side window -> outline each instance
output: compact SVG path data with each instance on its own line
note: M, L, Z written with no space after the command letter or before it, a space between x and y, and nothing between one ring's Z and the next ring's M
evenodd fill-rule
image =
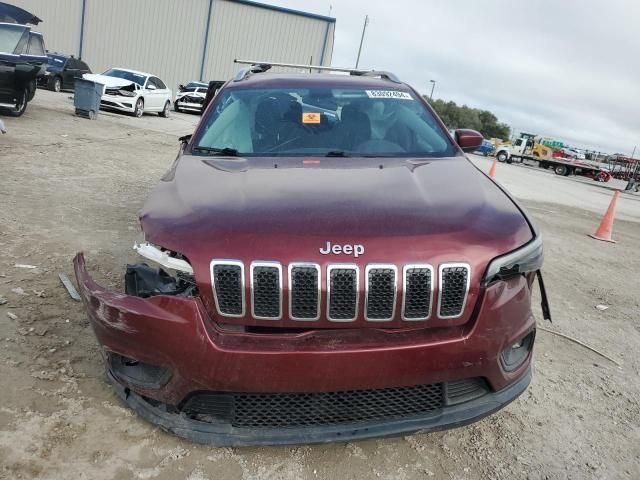
M148 89L151 85L152 86L156 88L159 88L157 83L155 77L149 77L148 81L147 82L147 87Z
M159 78L155 77L151 77L150 81L153 81L156 88L160 89L164 89L168 88L166 86Z
M65 66L65 69L79 69L77 60L73 58L69 58Z
M85 71L90 71L90 69L86 63L82 61L78 60L78 68Z
M27 54L37 56L44 56L45 54L43 42L41 37L37 35L29 34L29 42L27 52Z
M521 146L522 144L522 139L517 139L515 143L515 146Z

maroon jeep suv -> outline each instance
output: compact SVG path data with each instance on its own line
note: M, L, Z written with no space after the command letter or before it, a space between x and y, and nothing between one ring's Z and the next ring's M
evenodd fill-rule
M544 317L550 316L540 272L543 256L541 238L519 205L500 186L473 165L462 152L475 150L483 139L476 131L458 130L452 138L429 105L415 90L387 72L314 73L288 74L266 72L270 64L247 67L221 88L192 136L183 138L178 156L139 213L144 239L133 247L145 261L126 267L125 293L106 290L90 278L82 253L75 258L75 271L86 310L103 352L108 378L121 398L144 418L177 435L216 445L290 444L337 441L450 428L478 420L510 403L529 386L536 325L530 305L536 275L542 292Z

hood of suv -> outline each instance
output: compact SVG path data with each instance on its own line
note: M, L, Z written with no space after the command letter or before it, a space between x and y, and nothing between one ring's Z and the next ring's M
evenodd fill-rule
M528 242L532 237L532 231L525 217L511 199L495 184L463 157L428 159L328 158L206 158L194 156L178 157L172 169L155 189L141 212L141 222L147 241L185 255L193 266L196 277L202 292L210 292L209 266L212 259L236 259L248 266L252 261L276 261L284 265L298 261L313 262L324 266L334 263L357 263L362 271L369 263L393 263L401 270L405 264L429 263L436 267L445 262L465 262L471 266L471 291L477 286L489 261ZM364 251L355 256L355 252L322 254L320 250L327 250L327 241L332 245L361 245Z

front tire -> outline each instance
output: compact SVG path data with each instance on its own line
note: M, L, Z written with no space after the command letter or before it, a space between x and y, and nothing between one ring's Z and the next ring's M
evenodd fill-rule
M16 96L16 100L15 107L10 111L10 115L14 117L20 117L25 111L27 107L29 92L28 88L26 86L21 93Z
M507 153L502 151L498 153L496 157L498 161L503 163L508 160L508 155L506 154Z
M170 106L170 102L168 101L166 101L163 109L159 114L160 117L166 118L169 116Z
M30 102L35 96L36 91L37 89L37 85L36 80L32 80L32 81L28 83L27 87L28 91L27 102Z
M135 107L133 114L134 116L138 118L142 117L142 116L144 112L144 102L143 98L139 98L136 102Z
M60 77L56 76L49 80L49 84L48 86L50 90L58 93L61 91L62 87L62 83Z
M569 170L567 166L563 165L556 165L554 169L554 171L557 175L566 176L569 174Z

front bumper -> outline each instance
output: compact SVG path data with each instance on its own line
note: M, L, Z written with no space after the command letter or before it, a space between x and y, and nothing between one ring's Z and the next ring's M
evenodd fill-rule
M129 381L108 368L108 374L119 394L140 415L167 430L197 441L223 445L326 442L396 434L418 430L434 430L461 425L478 419L504 406L523 392L530 380L531 350L519 368L507 372L501 365L500 352L536 329L530 307L530 282L524 276L487 286L473 318L465 326L445 328L426 328L401 331L374 329L312 331L296 334L255 334L222 330L208 314L198 297L157 296L145 299L108 291L94 282L87 272L83 256L79 253L74 262L79 288L93 328L106 357L114 354L164 368L171 373L156 384L143 384ZM180 408L195 392L285 393L338 392L383 389L460 381L479 377L487 384L487 392L480 397L455 405L446 405L428 414L364 422L294 428L237 428L229 423L192 420Z
M182 101L183 100L177 100L175 103L176 106L181 109L186 110L197 112L202 112L203 110L203 104L199 103Z
M110 109L132 113L135 111L136 97L127 97L123 96L109 95L106 94L101 97L100 108Z

